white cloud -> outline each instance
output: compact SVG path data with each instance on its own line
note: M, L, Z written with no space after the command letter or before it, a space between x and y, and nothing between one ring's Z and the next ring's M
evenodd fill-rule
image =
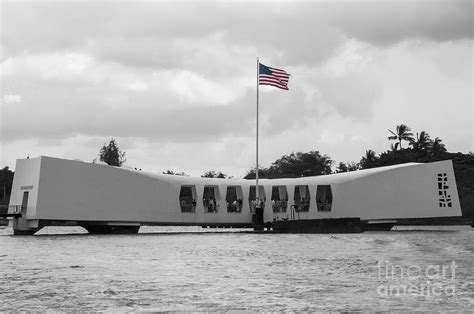
M163 74L164 79L170 81L169 86L177 95L180 100L189 103L197 103L202 106L206 104L217 104L224 105L229 103L234 100L238 95L231 86L225 86L225 82L218 82L206 78L201 75L187 71L169 71Z
M40 77L45 80L50 79L58 79L68 81L76 80L90 74L86 72L93 67L92 57L77 53L61 53L53 52L55 53L33 55L29 54L21 54L23 55L8 58L1 63L1 75L5 77L16 75L23 75L27 76L31 75Z
M22 99L21 95L12 94L8 94L3 96L3 102L6 104L10 104L19 103L23 100Z

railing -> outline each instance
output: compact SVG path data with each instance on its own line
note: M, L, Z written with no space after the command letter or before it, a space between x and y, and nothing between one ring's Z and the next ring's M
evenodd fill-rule
M217 213L219 209L219 204L216 200L210 199L203 199L203 203L205 210L205 212L210 213Z
M239 203L235 204L233 203L229 203L228 201L227 206L227 212L234 213L240 213L242 210L242 205Z
M318 211L325 211L329 212L331 211L332 203L327 201L325 202L317 201L317 207Z
M22 216L22 212L23 206L21 205L9 205L6 217L20 217Z
M309 211L310 203L308 202L299 201L295 201L295 210L298 212L307 212Z
M272 209L274 213L285 212L287 211L287 203L284 201L272 201Z

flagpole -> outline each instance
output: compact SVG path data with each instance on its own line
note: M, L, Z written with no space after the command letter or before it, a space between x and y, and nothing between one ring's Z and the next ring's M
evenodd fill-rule
M256 202L256 207L259 207L260 203L259 194L259 156L258 158L259 150L259 71L259 59L257 56L257 88L256 109L256 198L257 204Z

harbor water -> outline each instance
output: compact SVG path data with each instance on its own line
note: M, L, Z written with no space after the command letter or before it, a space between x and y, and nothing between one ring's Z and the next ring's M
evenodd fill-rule
M25 311L176 311L219 311L238 310L261 311L314 311L447 310L474 309L474 229L467 226L418 227L399 227L389 232L368 232L360 234L258 234L236 229L202 229L198 227L142 227L138 235L89 235L80 227L47 227L34 236L9 236L9 229L0 229L0 311L18 310Z

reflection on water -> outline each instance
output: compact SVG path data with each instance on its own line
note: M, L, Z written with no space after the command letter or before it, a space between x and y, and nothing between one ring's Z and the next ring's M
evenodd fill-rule
M0 292L0 311L16 310L148 311L187 310L249 310L304 311L327 310L331 311L360 310L444 310L469 309L474 307L474 274L473 270L474 228L450 226L446 227L406 227L390 232L375 232L359 234L256 234L230 229L203 229L196 227L142 227L139 235L89 235L81 228L44 228L39 236L9 237L4 229L0 231L0 277L2 281ZM403 287L414 288L435 287L431 294L401 293L397 296L386 289ZM450 265L455 262L455 277L441 274L442 267ZM391 266L395 265L397 272L390 276ZM412 271L410 278L407 274L403 271Z

